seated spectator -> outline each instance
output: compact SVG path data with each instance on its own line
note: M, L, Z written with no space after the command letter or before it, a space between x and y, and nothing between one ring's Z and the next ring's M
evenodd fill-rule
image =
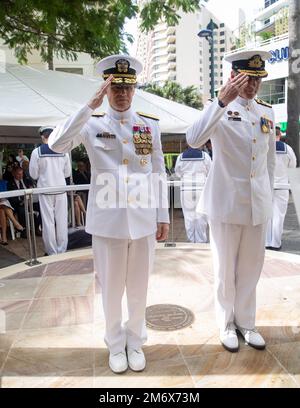
M22 226L15 217L13 213L13 209L11 205L7 199L0 199L0 216L1 236L2 240L1 238L0 244L4 245L8 245L7 238L7 219L11 220L16 230L20 232L24 231L24 227L22 227Z
M22 151L24 150L20 149L18 151L18 157L17 155L16 159L18 162L20 167L22 167L22 163L25 161L29 162L29 160L27 156L23 154L25 153Z
M13 190L20 190L24 189L29 188L29 185L26 179L23 179L23 169L19 167L13 169L13 180L8 183L8 190L12 191ZM15 212L21 225L25 225L26 223L25 219L24 196L20 196L16 197L12 197L8 199ZM27 235L22 233L21 236L25 238L26 236Z
M90 180L91 176L89 172L87 171L87 167L84 161L81 160L77 162L77 170L73 171L73 180L74 184L79 184L77 185L84 184L90 184Z
M73 171L73 180L74 184L80 185L81 184L90 184L91 175L89 171L87 170L87 166L85 162L83 160L79 160L77 163L77 170ZM86 207L87 203L88 193L87 191L79 191L81 192L77 192L81 198L84 206Z
M13 175L12 173L13 169L13 165L11 163L7 163L5 170L3 174L3 180L5 180L9 182L13 180Z
M19 163L16 158L13 154L10 154L8 157L7 165L10 164L14 167L18 167L19 165Z
M80 196L76 194L74 196L74 202L75 218L76 226L83 226L81 218L81 213L83 213L85 217L86 213L86 211L82 200Z
M30 188L35 188L36 186L36 181L31 178L29 172L29 161L25 160L24 159L20 167L23 169L23 172L25 180L27 180L27 184L28 184Z

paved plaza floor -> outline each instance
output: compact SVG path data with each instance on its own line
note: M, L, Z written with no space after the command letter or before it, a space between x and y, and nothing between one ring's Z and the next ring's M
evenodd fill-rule
M149 339L144 348L148 367L141 373L127 372L121 375L113 374L108 367L108 352L103 341L104 331L104 319L101 304L101 292L94 277L91 249L75 251L58 256L40 258L42 265L31 268L22 263L0 270L0 309L6 320L5 332L3 327L0 336L0 367L1 387L225 387L300 387L300 256L277 252L267 251L266 260L257 291L257 327L268 343L265 351L257 351L248 346L240 339L240 351L233 354L225 351L220 344L214 315L212 266L210 250L208 244L178 244L176 248L166 248L160 244L157 248L155 267L150 279L148 305L175 304L189 309L194 314L194 320L188 327L173 331L162 331L148 330Z

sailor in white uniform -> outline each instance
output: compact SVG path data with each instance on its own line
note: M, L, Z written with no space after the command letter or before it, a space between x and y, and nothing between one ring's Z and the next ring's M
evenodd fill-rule
M270 52L254 51L242 51L226 58L232 65L231 77L219 93L218 97L202 111L198 120L187 130L187 142L195 149L211 139L213 151L213 161L199 205L199 210L208 216L210 228L210 237L215 273L215 300L217 320L220 330L220 340L224 347L230 351L237 351L239 347L236 329L240 332L248 344L258 349L265 348L265 341L255 328L256 302L256 288L264 260L266 224L272 213L272 198L274 179L275 157L275 147L274 116L272 107L264 102L255 98L261 83L261 78L266 77L265 60L271 57Z
M208 224L206 215L196 212L196 207L198 203L208 175L211 164L211 158L204 150L189 148L178 156L175 167L175 174L182 180L181 191L181 202L184 218L186 232L188 240L194 243L204 243L208 242L207 231Z
M276 126L276 154L275 177L275 186L273 198L273 214L272 218L268 223L266 241L266 248L273 250L281 250L281 241L284 221L287 211L289 196L289 191L287 187L289 181L287 171L288 168L295 168L297 163L296 155L291 147L281 140L281 131L280 126Z
M158 119L147 114L135 112L131 106L137 80L137 74L141 72L142 66L138 60L127 55L115 55L102 59L97 66L105 81L93 98L75 114L54 130L50 137L49 144L57 152L67 152L81 143L85 145L91 164L91 187L89 193L87 213L86 231L93 235L93 248L95 269L100 282L106 325L105 341L110 352L109 365L113 372L118 373L126 371L128 366L135 371L143 370L146 363L142 347L147 337L145 322L145 314L148 278L153 265L155 240L162 241L168 237L169 221L166 177ZM122 326L122 299L125 289L127 295L128 321ZM107 112L93 115L94 110L101 106L105 95L107 95L109 106ZM155 176L160 176L159 183L155 183Z
M39 202L41 211L42 223L42 235L46 254L50 255L62 253L66 251L68 242L68 211L67 196L65 192L56 192L54 193L47 193L39 194ZM31 177L37 181L37 188L65 186L66 184L65 179L71 176L71 168L70 159L68 154L55 152L49 148L48 143L49 136L53 130L53 127L47 126L40 128L40 134L42 138L43 144L34 150L31 155L29 166L29 172Z

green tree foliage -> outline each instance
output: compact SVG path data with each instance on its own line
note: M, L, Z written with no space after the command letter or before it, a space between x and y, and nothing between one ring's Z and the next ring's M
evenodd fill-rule
M44 62L48 62L49 69L53 69L53 56L64 58L68 60L76 60L76 53L83 52L90 54L94 58L101 58L113 53L126 52L126 41L133 42L132 36L124 31L125 20L135 18L139 10L135 0L99 0L95 1L81 0L0 0L0 36L9 47L14 49L19 62L26 63L30 53L34 49L39 51ZM165 1L155 0L145 3L141 11L142 21L142 29L146 31L150 29L163 17L168 22L176 23L179 18L176 10L193 11L198 8L198 0L171 0Z
M179 83L168 81L161 87L155 84L148 84L143 87L143 90L157 95L182 104L192 107L196 109L202 109L203 107L201 96L197 90L195 86L182 87Z

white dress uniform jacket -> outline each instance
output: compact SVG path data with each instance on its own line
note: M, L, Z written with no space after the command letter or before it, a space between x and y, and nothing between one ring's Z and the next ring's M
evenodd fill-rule
M67 197L66 192L56 192L39 194L39 200L41 212L43 228L42 233L45 250L48 255L66 252L68 241L68 210ZM50 150L48 145L44 144L32 151L29 167L30 176L34 179L37 179L37 188L65 186L66 184L65 178L71 177L71 168L70 159L68 154L57 154Z
M161 148L160 131L157 121L137 114L130 109L121 114L109 107L106 115L92 116L93 110L86 105L62 124L54 129L49 138L49 145L56 152L67 152L82 143L85 145L91 164L91 185L88 202L86 227L86 231L91 234L103 237L123 239L137 239L156 233L157 222L169 222L166 188L165 184L163 201L156 205L157 191L151 190L150 197L141 209L138 201L140 184L145 187L152 173L158 173L165 179L165 167ZM133 125L150 126L152 136L153 150L151 154L141 155L136 154L133 139ZM107 195L111 197L110 202L104 200ZM149 209L149 200L152 204Z
M281 141L276 141L276 150L275 183L275 188L273 198L273 214L272 218L268 223L266 239L266 246L280 249L285 216L287 211L289 196L289 192L287 187L284 187L289 183L287 169L290 168L295 168L297 160L293 150L289 145Z
M181 188L181 203L184 216L185 227L188 240L191 242L207 242L207 215L196 213L196 208L202 193L211 165L211 158L205 151L194 153L192 149L190 149L185 152L180 154L177 159L175 167L175 175L180 178L182 183Z
M64 154L59 157L56 157L43 155L41 158L40 151L40 147L34 149L31 155L29 168L30 176L35 180L37 180L37 188L49 187L66 186L66 178L70 177L71 173L71 168L70 159L68 154Z
M274 179L275 155L275 141L273 129L267 133L263 133L259 118L265 117L274 123L273 109L254 100L247 100L237 96L237 99L224 108L220 107L217 99L205 108L200 117L187 131L187 141L190 146L197 148L204 144L207 140L211 139L214 157L209 175L199 205L199 211L207 214L208 218L221 222L245 225L256 225L265 223L272 214L272 194Z
M287 144L283 142L275 143L278 147L276 150L276 158L275 173L274 180L275 184L288 184L289 181L288 178L287 168L296 168L297 160L295 154L292 148Z

